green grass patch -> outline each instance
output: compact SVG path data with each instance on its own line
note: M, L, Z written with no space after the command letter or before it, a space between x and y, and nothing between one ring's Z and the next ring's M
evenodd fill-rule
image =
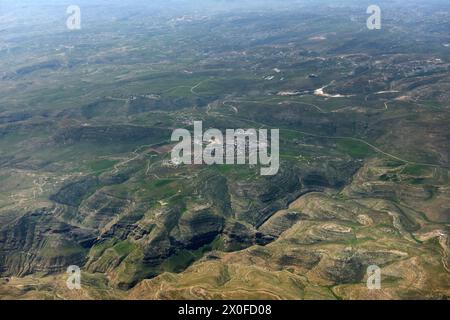
M79 254L84 254L86 250L77 244L75 243L70 242L66 240L63 240L62 243L55 247L48 242L40 252L39 251L40 256L48 258L54 258L67 256L71 256ZM55 240L58 241L60 240Z
M129 241L122 241L118 243L113 247L113 248L118 255L122 258L126 256L133 251L136 247L137 246L133 243Z
M162 179L157 181L154 184L155 187L160 188L158 187L163 187L169 184L175 180L167 179Z
M341 139L337 141L337 149L341 152L345 153L349 155L353 158L365 158L371 156L375 154L375 151L370 147L364 143L350 139Z
M112 168L117 162L117 161L105 159L101 159L103 160L97 160L93 161L88 165L91 170L97 175L98 175Z
M98 243L93 246L90 251L90 255L96 257L98 257L103 254L104 251L114 245L115 240L111 239L108 239L108 240Z
M418 165L409 165L401 172L404 174L412 175L417 176L426 174L428 172L428 168L424 166Z

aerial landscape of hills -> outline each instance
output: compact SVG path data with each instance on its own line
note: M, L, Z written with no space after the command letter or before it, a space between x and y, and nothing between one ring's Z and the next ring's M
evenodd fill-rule
M369 1L298 0L276 1L175 0L171 1L42 0L4 1L0 3L0 299L339 299L450 299L450 2L442 0L378 1L382 16L381 29L370 30L367 25ZM269 176L260 175L260 165L190 165L171 162L172 132L180 128L192 131L194 121L202 121L204 129L279 129L279 171ZM71 30L66 23L68 6L75 4L81 9L81 29ZM66 284L68 266L80 266L82 288L72 291ZM367 267L375 265L381 269L381 289L369 290Z

